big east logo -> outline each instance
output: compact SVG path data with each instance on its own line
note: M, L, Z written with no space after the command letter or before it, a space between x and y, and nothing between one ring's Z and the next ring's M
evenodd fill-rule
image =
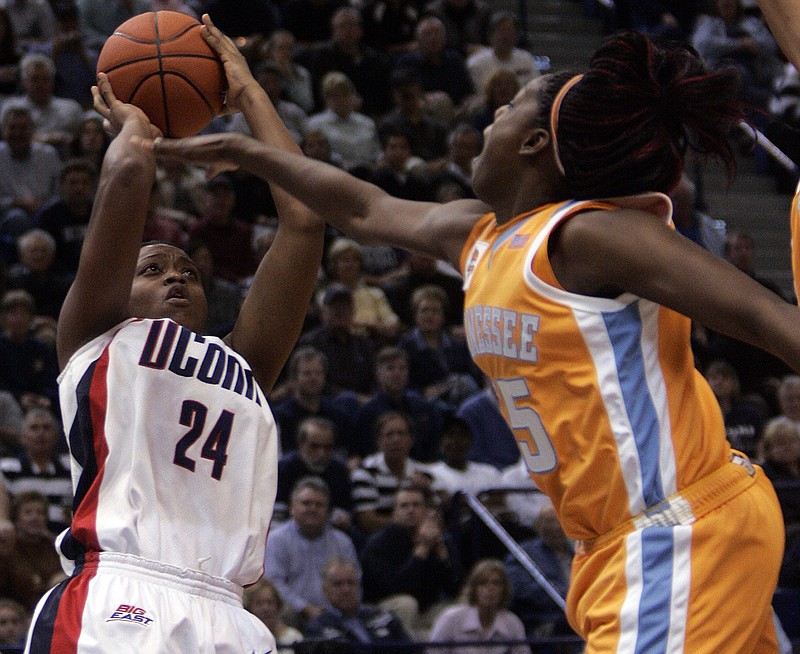
M106 622L115 621L122 621L144 625L148 625L154 620L147 616L146 610L132 605L122 604L110 615Z

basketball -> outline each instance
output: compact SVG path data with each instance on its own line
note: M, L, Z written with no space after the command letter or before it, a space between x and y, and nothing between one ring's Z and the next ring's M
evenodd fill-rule
M122 23L106 41L99 56L97 71L106 73L116 96L124 102L133 104L143 110L153 124L167 137L178 138L194 135L207 126L220 110L224 102L225 78L222 63L214 50L205 42L200 33L201 23L189 15L172 11L159 11L140 14Z

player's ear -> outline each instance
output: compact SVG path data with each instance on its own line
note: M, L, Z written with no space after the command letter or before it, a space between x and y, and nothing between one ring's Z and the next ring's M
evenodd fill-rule
M525 139L519 149L519 154L528 156L537 154L550 147L551 140L549 131L542 127L534 127L526 134Z

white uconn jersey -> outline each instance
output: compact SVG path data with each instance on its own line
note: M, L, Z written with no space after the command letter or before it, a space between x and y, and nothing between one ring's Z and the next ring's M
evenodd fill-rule
M245 360L218 338L201 336L168 320L130 319L84 346L72 357L59 378L61 407L71 455L75 496L72 526L58 539L62 556L79 563L87 550L125 553L183 568L191 568L244 585L254 583L262 574L264 549L276 491L277 467L277 435L272 413Z

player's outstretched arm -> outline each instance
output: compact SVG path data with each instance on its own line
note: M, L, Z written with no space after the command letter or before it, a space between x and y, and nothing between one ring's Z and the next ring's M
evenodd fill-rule
M325 163L266 145L248 137L230 133L204 136L178 140L158 139L151 145L159 156L230 166L235 165L280 187L301 200L333 226L363 243L387 244L422 253L457 264L463 246L476 219L490 208L478 200L461 200L443 204L402 200L391 196L376 186L359 179L340 169Z
M100 74L97 86L93 88L94 106L116 134L109 147L103 162L92 212L75 279L64 303L58 322L57 345L59 363L62 368L79 347L129 316L128 304L146 216L147 201L155 175L154 156L144 148L133 145L130 139L150 140L155 130L143 112L134 106L123 103L116 98L105 75Z

